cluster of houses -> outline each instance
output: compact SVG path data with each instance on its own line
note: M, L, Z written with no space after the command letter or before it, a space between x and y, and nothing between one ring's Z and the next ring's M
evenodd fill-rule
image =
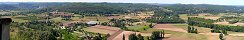
M74 13L62 12L50 12L51 14L50 15L54 17L60 17L67 18L71 18L74 14Z
M76 25L74 24L84 23L88 26L94 26L100 23L97 21L91 21L87 22L77 21L70 21L72 22L68 22L60 23L61 28L64 29L68 27L72 27Z

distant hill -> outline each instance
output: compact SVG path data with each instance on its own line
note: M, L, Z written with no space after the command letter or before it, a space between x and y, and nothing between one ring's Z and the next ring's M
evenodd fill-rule
M157 8L161 6L153 5L145 4L141 4L125 3L66 3L68 4L64 4L60 6L52 6L45 8L36 10L36 12L45 11L52 11L59 10L57 11L68 12L77 13L81 14L79 13L85 14L83 13L90 14L115 14L122 13L126 13L130 11L131 12L137 11L150 10L158 9L160 8Z
M167 9L171 9L170 10L181 12L179 11L183 12L183 11L187 13L191 13L189 12L194 13L211 13L226 12L243 12L244 11L244 7L242 6L235 6L221 5L217 5L203 4L161 4L163 5L159 5Z
M59 11L66 12L70 12L80 14L110 14L123 13L139 11L151 10L152 11L160 11L164 9L171 10L175 13L212 13L229 12L244 13L244 6L236 6L220 5L201 4L158 4L136 3L104 3L79 3L73 2L75 3L65 2L29 2L25 3L13 2L1 2L0 6L0 10L29 10L28 13L38 13L49 12L58 10Z
M64 3L45 3L31 2L24 3L18 2L0 2L0 10L24 10L35 9L44 8L50 6L56 6Z
M12 10L17 9L19 8L14 6L8 5L0 5L0 10Z

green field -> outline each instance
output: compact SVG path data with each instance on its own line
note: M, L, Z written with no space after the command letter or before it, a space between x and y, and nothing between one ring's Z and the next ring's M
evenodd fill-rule
M29 22L29 20L26 20L17 18L13 18L11 19L15 22L21 22L19 23L25 22Z
M148 26L141 26L137 25L139 26L132 26L126 27L130 30L141 31L146 31L144 30L151 28Z
M55 18L49 19L52 20L55 22L66 22L64 19L63 21L61 17L57 17Z

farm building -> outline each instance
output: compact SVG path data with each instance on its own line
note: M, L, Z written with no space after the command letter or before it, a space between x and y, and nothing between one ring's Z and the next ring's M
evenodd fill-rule
M83 23L80 21L74 21L70 22L65 22L60 24L61 28L70 27L75 26L75 24L79 23Z
M89 26L94 26L98 24L100 22L96 21L90 21L85 23Z

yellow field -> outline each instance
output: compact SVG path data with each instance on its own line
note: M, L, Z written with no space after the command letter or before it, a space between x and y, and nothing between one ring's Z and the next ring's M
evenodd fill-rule
M109 21L107 17L104 17L100 16L102 17L98 16L100 17L92 16L87 16L85 17L80 19L80 20L85 21L97 21L97 20L101 22L105 22Z
M188 18L187 14L181 14L179 15L181 19L186 20L188 20Z

